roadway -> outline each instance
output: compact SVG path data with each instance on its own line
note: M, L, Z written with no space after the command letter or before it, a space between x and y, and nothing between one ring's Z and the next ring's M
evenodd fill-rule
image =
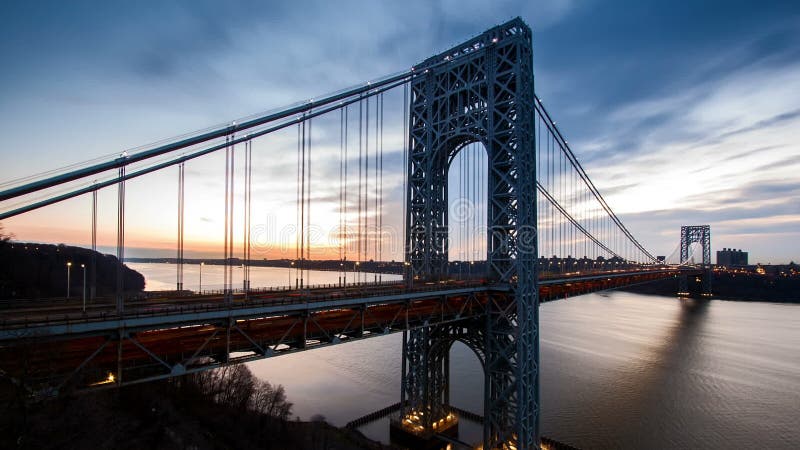
M116 312L110 302L91 305L84 314L81 302L49 302L44 306L27 303L5 304L0 322L0 372L25 375L50 386L55 378L60 386L69 381L80 387L128 384L203 370L234 362L242 362L429 325L481 319L489 302L501 306L513 300L508 285L488 283L484 280L446 280L441 282L416 283L412 288L399 281L353 286L322 286L304 290L286 289L251 290L246 297L240 292L227 301L222 294L150 296L127 301L122 315ZM677 276L688 271L674 268L652 268L587 274L583 273L564 274L539 280L541 302Z

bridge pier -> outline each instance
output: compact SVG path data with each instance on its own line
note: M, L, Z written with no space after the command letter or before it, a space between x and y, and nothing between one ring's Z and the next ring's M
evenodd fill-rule
M439 448L441 442L435 435L458 437L458 417L450 406L449 391L450 372L449 367L449 354L452 344L460 340L475 352L484 367L486 338L482 319L467 319L452 324L430 326L404 331L402 387L402 397L399 417L390 421L390 430L393 438L397 439L399 443L413 444L415 448ZM490 404L485 398L485 405Z
M410 82L410 103L406 245L409 282L437 282L448 279L448 174L450 163L459 151L472 143L480 142L487 151L487 278L489 282L507 286L510 290L501 300L489 297L483 321L470 324L470 333L482 337L478 343L486 371L484 449L511 448L525 450L539 447L539 380L537 248L535 123L531 29L518 17L413 67L416 75ZM403 399L409 401L402 420L431 432L435 423L449 417L444 350L452 340L453 327L426 327L409 331L404 349Z
M678 277L678 295L681 297L698 297L707 298L712 296L711 281L713 273L710 267L705 269L704 269L700 275L694 275L690 281L690 275L683 274Z
M678 295L687 297L694 294L703 297L710 297L712 294L712 289L711 280L712 276L711 261L710 225L696 225L694 226L681 226L680 249L680 264L687 264L689 259L689 248L694 243L699 243L702 248L702 260L701 264L704 269L703 274L698 277L701 285L700 289L697 289L697 283L691 283L692 288L691 290L688 275L684 274L679 277Z

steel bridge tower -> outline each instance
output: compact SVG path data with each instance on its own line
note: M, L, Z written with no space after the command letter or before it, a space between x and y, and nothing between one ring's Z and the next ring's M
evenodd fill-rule
M481 142L488 154L487 254L488 278L492 284L509 288L504 292L491 295L504 296L502 302L488 298L485 317L480 320L441 326L428 326L404 333L402 395L405 406L402 415L415 415L425 429L437 428L433 423L449 417L448 394L448 353L454 340L464 341L476 353L484 365L484 449L505 448L528 449L539 447L539 361L536 208L534 112L534 86L531 29L519 17L415 66L416 75L411 82L407 208L406 260L410 267L409 284L443 279L448 273L448 168L455 155L467 144Z
M709 225L696 225L692 226L681 226L680 249L680 264L686 263L689 258L689 247L694 243L700 243L702 248L702 267L706 269L705 273L702 277L702 296L711 296L711 234ZM689 295L688 280L687 274L679 276L679 295Z

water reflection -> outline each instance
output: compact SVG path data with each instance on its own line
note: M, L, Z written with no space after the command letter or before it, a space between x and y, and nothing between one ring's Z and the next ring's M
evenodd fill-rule
M199 290L202 282L202 290L222 289L224 285L224 274L222 265L198 264L184 264L184 289ZM176 286L176 275L177 265L160 263L125 263L131 268L145 275L146 281L146 290L174 290ZM294 286L299 270L291 268L253 266L250 270L252 288ZM306 270L304 276L306 285L329 284L340 283L343 273L335 271L316 271ZM376 274L360 272L357 274L361 280L368 280L379 279L385 281L402 279L401 275L385 274ZM233 288L239 288L243 286L243 271L241 267L234 267L233 274ZM356 280L356 274L348 271L346 278L349 285Z
M604 430L631 430L625 433L607 433L605 437L610 448L684 448L691 447L692 442L681 442L683 423L682 405L675 401L675 391L691 380L690 368L697 353L697 347L709 304L708 300L681 299L668 326L664 326L664 317L645 316L640 318L640 326L659 331L648 335L648 339L638 354L619 366L609 378L618 377L612 383L614 395L610 397L604 394L587 400L588 406L598 418L604 418ZM677 419L667 423L663 419L667 416ZM619 402L620 397L624 397L627 401ZM651 301L660 301L652 297Z
M543 434L585 449L690 448L727 449L737 447L776 448L800 448L797 407L800 401L800 305L689 300L615 292L586 295L541 306L542 416ZM305 420L318 413L340 426L357 417L399 401L401 335L395 334L250 363L253 373L272 382L284 385L297 415ZM480 414L484 387L481 365L473 352L461 343L454 343L451 353L451 404ZM360 429L369 437L386 441L389 423L380 420ZM460 439L476 443L481 437L480 427L461 421Z

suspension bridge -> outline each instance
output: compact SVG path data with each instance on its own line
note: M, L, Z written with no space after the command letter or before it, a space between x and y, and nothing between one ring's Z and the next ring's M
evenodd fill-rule
M710 247L709 227L687 227L681 234L681 259L686 262L691 243L703 244L703 265L664 265L635 238L598 191L534 90L532 32L521 19L515 19L403 71L332 94L104 159L2 184L0 221L79 197L89 199L88 221L94 251L98 244L98 191L116 190L116 295L96 296L94 260L89 261L89 307L73 302L28 303L9 298L0 321L0 371L37 394L114 387L177 376L231 364L397 332L403 333L402 386L393 433L422 440L445 436L457 426L458 412L449 406L449 348L456 340L466 343L481 359L485 378L482 448L525 449L540 447L539 302L669 278L704 279L703 294L711 294L705 253ZM130 293L122 282L131 180L169 172L177 175L175 291ZM191 290L183 281L187 199L192 196L185 169L213 154L224 154L223 236L223 286L218 291ZM280 182L293 197L294 218L285 251L292 253L289 283L282 287L252 286L253 210L264 208L252 186L262 181L253 161L261 152L274 161L291 161ZM384 280L382 274L359 271L359 266L391 259L393 235L402 241L403 279ZM319 285L309 282L310 260L332 258L341 266L337 283ZM327 234L331 244L323 248L313 234L316 220L338 220ZM401 192L401 201L389 204L391 192ZM258 146L259 139L271 142L265 149ZM281 144L268 140L281 135Z

